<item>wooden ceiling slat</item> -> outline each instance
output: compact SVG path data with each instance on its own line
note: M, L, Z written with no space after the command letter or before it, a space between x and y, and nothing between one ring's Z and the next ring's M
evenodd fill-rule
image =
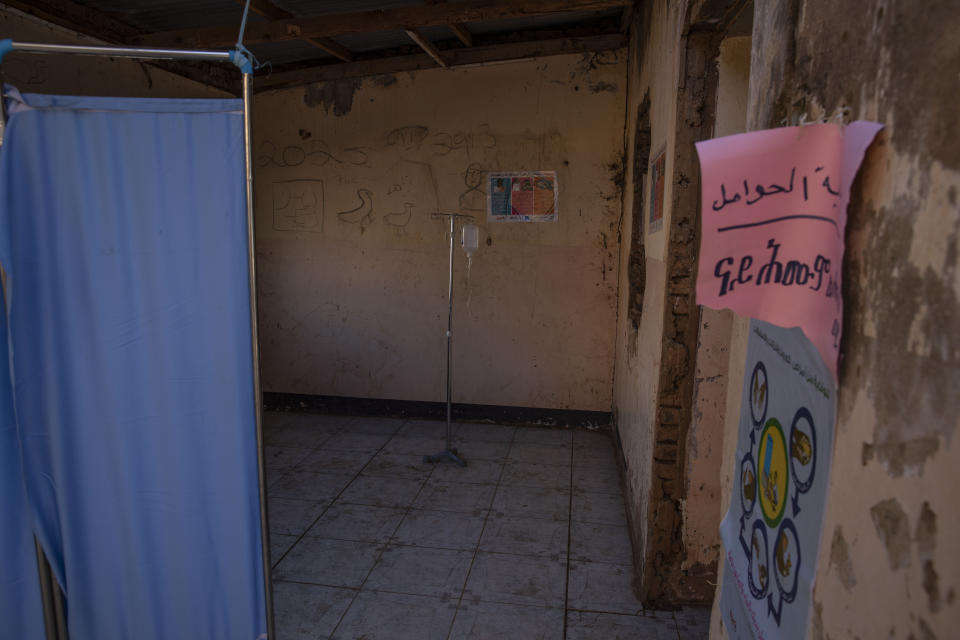
M244 38L244 44L298 39L331 37L351 33L406 30L410 24L420 28L430 26L577 11L604 10L629 6L633 0L467 0L462 2L425 5L303 18L275 19L265 23L248 25ZM227 25L222 27L157 32L139 37L138 42L145 45L188 46L205 47L228 46L236 41L237 25Z
M304 38L305 41L345 62L352 62L355 56L350 50L328 37L318 37L316 38ZM269 0L251 0L251 9L255 12L264 17L275 20L295 19L294 15L279 7ZM246 0L236 0L240 5L245 5Z
M464 25L459 23L450 23L448 26L457 38L467 47L473 47L473 39L472 35Z
M437 62L442 68L447 68L449 65L439 50L424 36L418 30L411 28L405 29L405 31L412 40L421 47L421 49Z

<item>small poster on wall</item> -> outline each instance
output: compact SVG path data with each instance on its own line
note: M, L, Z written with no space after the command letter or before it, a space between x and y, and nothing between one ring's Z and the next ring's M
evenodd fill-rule
M815 575L833 448L836 400L833 376L813 345L799 328L786 329L752 319L742 393L733 496L720 530L727 559L719 604L728 635L732 640L758 640L762 638L802 639L807 637L813 581Z
M649 233L659 232L662 228L665 184L665 155L666 147L664 146L659 151L652 163L650 172L651 178L649 229Z
M558 209L558 193L557 176L555 171L536 171L532 172L489 172L487 180L487 198L488 220L496 222L506 221L529 222L547 222L556 220Z

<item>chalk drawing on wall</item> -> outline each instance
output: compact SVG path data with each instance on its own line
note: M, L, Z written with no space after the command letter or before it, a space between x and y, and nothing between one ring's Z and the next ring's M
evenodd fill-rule
M9 81L18 86L29 86L43 84L48 78L47 60L35 58L20 58L12 56L4 61L4 71Z
M369 156L365 147L356 147L346 148L336 154L328 150L322 141L312 141L305 146L294 144L281 147L269 140L265 140L257 148L257 164L262 167L271 166L286 168L298 167L306 163L315 166L322 167L332 163L336 165L370 166Z
M447 132L438 132L431 136L431 148L434 155L439 156L445 156L454 151L461 150L465 151L469 157L474 150L482 151L496 148L497 144L496 138L490 133L488 124L480 124L477 133L459 131L451 133Z
M407 202L403 204L403 212L389 213L384 216L384 223L389 226L395 227L401 229L405 229L412 219L414 204Z
M323 181L305 179L301 180L273 181L272 190L273 227L276 231L301 231L322 233L323 229L324 190Z
M336 214L340 221L350 224L358 224L362 231L374 221L374 210L373 193L369 189L363 188L356 189L356 195L360 202L359 205L352 209L337 212Z
M401 154L413 153L419 151L429 132L428 128L420 125L410 125L394 129L387 133L386 138L386 145L389 147L396 147L400 150Z
M459 209L462 211L484 211L486 206L486 194L482 188L483 176L483 170L479 163L471 163L466 169L464 173L464 183L467 188L459 197Z

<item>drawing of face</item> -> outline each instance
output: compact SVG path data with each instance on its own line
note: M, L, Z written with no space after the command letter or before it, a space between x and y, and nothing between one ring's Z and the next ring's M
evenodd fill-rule
M468 166L465 172L464 177L465 185L472 188L479 187L482 181L483 172L479 165L474 163Z
M554 184L552 180L545 178L539 177L534 180L533 189L534 187L534 214L543 215L554 213L555 209Z

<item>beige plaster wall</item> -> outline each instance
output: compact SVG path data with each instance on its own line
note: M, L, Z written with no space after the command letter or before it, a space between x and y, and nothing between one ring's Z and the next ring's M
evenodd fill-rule
M960 272L957 261L960 226L960 150L956 106L960 92L960 78L943 70L960 68L959 15L949 5L908 2L895 5L875 0L854 6L809 0L797 3L782 1L756 4L748 128L755 129L820 119L845 122L860 118L883 122L886 127L867 154L851 196L844 275L845 323L841 348L835 449L813 597L810 639L871 638L942 640L956 637L960 618L960 511L957 506L960 455L955 438L960 417ZM746 339L738 325L731 348L731 381L741 375ZM724 510L729 500L732 450L724 441ZM726 638L715 607L711 638ZM728 402L728 437L734 440L733 404ZM739 354L741 372L734 371L735 355Z
M691 423L687 438L685 492L683 507L685 552L684 567L717 562L720 548L719 524L723 513L720 503L721 487L721 467L727 409L727 393L730 382L739 389L740 379L729 377L731 333L737 318L731 311L700 307L700 316L694 385L694 405ZM748 35L723 39L720 46L718 83L714 136L720 137L745 132L746 125L751 39Z
M22 92L52 93L70 95L204 98L233 97L221 91L150 65L123 59L62 55L39 55L13 52L3 57L4 82L12 84ZM10 8L0 6L0 37L27 42L98 45L103 43L76 33L44 22Z
M429 217L436 210L470 213L480 228L480 249L468 266L458 238L454 271L454 402L609 411L611 407L625 95L625 51L345 80L257 95L254 114L256 216L264 390L268 391L357 397L439 401L444 397L448 259L447 222ZM485 217L484 171L556 170L559 182L559 217L551 223L491 223Z
M637 544L646 538L647 512L653 447L652 436L657 407L657 389L660 369L666 283L665 250L671 215L672 187L671 181L674 133L676 122L676 88L679 66L678 39L685 8L683 3L660 1L639 9L632 28L629 72L628 137L627 179L624 190L624 217L620 235L623 240L620 249L620 291L617 336L614 414L624 460L627 489L627 508L633 530L635 562L642 563L643 555ZM648 94L650 102L651 152L649 161L642 159L641 163L650 163L662 149L666 151L665 186L662 229L653 233L649 233L650 180L649 169L643 186L644 206L640 219L634 219L633 137L636 129L637 108ZM641 320L638 327L628 317L629 290L627 269L632 227L635 223L644 225L645 263L645 287ZM637 565L636 570L642 575L643 567Z

